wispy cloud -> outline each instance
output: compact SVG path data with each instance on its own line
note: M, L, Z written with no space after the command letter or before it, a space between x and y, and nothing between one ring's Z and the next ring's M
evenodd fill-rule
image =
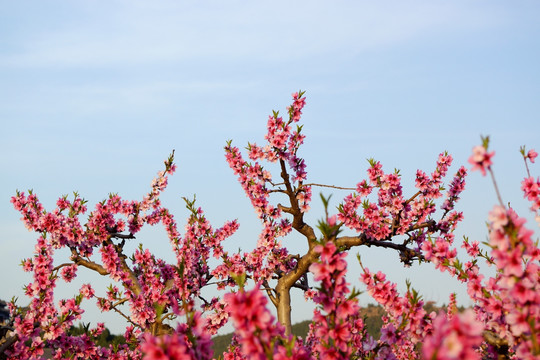
M429 36L446 31L460 31L492 25L500 20L501 14L495 7L488 11L467 3L419 2L353 2L349 1L327 2L320 1L266 2L214 1L202 6L188 5L184 2L167 1L159 2L124 2L111 3L100 2L79 8L61 24L53 26L45 13L34 26L41 27L41 31L24 33L18 38L11 38L12 49L0 55L1 66L32 67L90 67L119 66L174 62L213 57L218 60L255 58L260 61L275 61L304 58L346 51L352 54L371 49L401 44L419 36Z

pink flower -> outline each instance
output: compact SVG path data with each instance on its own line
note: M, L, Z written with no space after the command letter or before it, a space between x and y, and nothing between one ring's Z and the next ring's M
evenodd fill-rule
M69 283L70 282L76 277L77 265L75 264L73 264L62 268L61 271L61 275L64 280Z
M264 329L273 321L273 317L266 308L267 300L258 288L254 289L246 292L242 291L235 294L226 294L224 300L227 304L226 310L231 313L231 317L235 320L235 323L243 329L245 327Z
M469 309L464 312L465 313L454 315L450 320L445 313L441 312L433 322L433 332L423 341L422 352L425 359L451 360L466 359L470 360L481 359L480 354L476 351L482 342L483 325L476 320L473 310Z
M473 165L472 170L481 170L482 175L486 176L486 169L489 169L492 164L491 158L494 156L495 152L488 153L484 146L478 145L473 148L473 153L469 159L469 163Z
M540 208L540 179L534 180L533 176L526 178L522 181L522 186L521 188L524 193L524 197L533 203L532 207L531 207L534 212Z
M80 291L83 296L88 299L89 299L94 296L95 293L93 288L92 288L90 284L85 284L81 287Z
M538 155L538 154L535 150L531 149L532 150L529 150L526 157L529 159L530 159L531 163L534 163L536 158Z
M491 223L491 226L493 230L502 230L502 228L508 224L508 219L507 212L505 208L497 204L489 214L488 218Z
M530 325L528 321L529 320L526 314L517 311L513 311L506 315L506 319L514 336L519 336L525 332L530 331Z

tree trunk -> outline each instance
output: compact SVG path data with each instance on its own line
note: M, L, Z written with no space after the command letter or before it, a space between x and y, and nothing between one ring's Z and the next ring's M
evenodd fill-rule
M291 286L287 286L286 282L281 280L285 278L281 278L278 282L276 289L278 300L277 311L278 319L279 323L285 327L285 334L289 336L292 332L291 313L290 292Z

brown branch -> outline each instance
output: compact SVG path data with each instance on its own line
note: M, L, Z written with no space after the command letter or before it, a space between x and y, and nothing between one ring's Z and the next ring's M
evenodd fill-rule
M360 234L362 235L354 236L346 236L340 237L335 239L335 243L338 248L344 247L344 248L348 250L353 247L363 245L368 243L369 241L368 237L364 234Z
M282 210L290 213L293 217L292 227L306 237L308 241L308 245L310 248L314 246L314 241L316 240L316 236L314 231L312 227L306 224L303 220L303 213L298 205L298 201L296 197L296 193L293 188L290 182L289 175L286 168L285 162L281 158L280 162L281 170L280 174L284 182L286 188L286 192L289 198L291 206L290 211L283 210L286 209L284 206Z
M271 193L280 193L287 194L287 192L285 190L281 189L275 189L273 190L269 190L266 192Z
M304 291L308 291L310 289L308 281L307 273L305 273L298 281L294 283L292 287L294 287L300 289Z
M335 240L336 245L340 245L346 248L347 250L354 246L365 245L369 247L373 246L376 247L389 248L394 249L400 251L404 251L411 250L403 244L397 244L387 240L376 240L371 238L367 238L364 234L356 237L342 237Z
M345 190L356 191L356 188L340 187L341 186L329 185L313 183L308 183L310 184L304 184L304 186L313 186L331 188L341 190Z
M53 268L52 271L53 272L60 270L63 266L64 267L72 265L72 263L65 263L61 264Z
M124 239L135 239L135 237L134 235L130 233L131 234L125 234L114 232L109 234L109 238L113 238Z
M290 207L286 207L280 204L277 204L278 208L284 212L287 213L294 215L293 209Z
M0 355L3 355L7 349L13 345L18 339L18 337L17 335L13 335L6 338L5 342L0 345Z
M410 226L407 230L407 232L408 232L424 228L428 228L436 225L436 222L433 220L429 220L420 224L415 224Z
M291 214L295 215L295 218L302 215L301 214L300 209L298 205L298 201L296 197L295 191L294 191L290 182L289 175L286 168L285 162L282 160L280 160L281 171L280 175L284 181L284 184L286 188L286 192L289 197L290 202L291 206Z
M507 341L500 338L497 335L490 331L487 330L483 332L483 336L487 343L493 346L496 350L499 356L498 358L501 359L509 359L509 352L508 354L509 346L507 342Z
M285 185L285 183L275 183L275 185L272 181L268 180L266 181L271 184L271 185L275 187L278 186Z
M314 250L317 238L313 228L304 222L303 213L300 208L297 197L297 191L301 191L303 185L300 183L298 188L293 189L290 181L285 162L282 158L280 162L281 171L280 175L283 180L290 203L290 208L280 205L277 206L283 211L292 215L293 219L291 226L306 238L309 250L306 255L302 256L298 261L295 268L279 278L275 290L277 301L277 305L273 302L276 306L278 318L279 322L285 327L286 334L291 334L292 330L291 317L291 305L290 290L301 277L306 274L311 264L317 259L318 255Z
M407 200L406 200L404 204L406 205L411 202L418 196L423 193L420 191L419 191L412 196L412 197Z
M116 304L111 304L111 309L112 309L123 317L130 323L137 327L139 327L141 326L137 324L132 321L129 316L126 315L121 311L117 308L117 306L123 304L123 303L128 301L127 297L126 299L119 300ZM99 297L96 296L96 299L105 301L109 301L107 299Z
M130 300L127 298L123 298L125 299L122 299L118 301L114 304L111 306L116 306L121 305L126 302Z
M315 246L310 246L308 252L299 259L295 268L282 276L278 281L275 291L276 291L278 300L277 312L280 323L285 326L286 334L291 334L292 328L290 314L291 309L290 300L290 290L297 282L301 278L306 275L309 270L310 265L318 259L319 255L315 250Z
M350 236L346 236L342 237L336 239L335 242L338 247L342 247L348 250L354 246L358 246L365 245L369 247L374 246L374 247L389 248L396 250L400 253L400 259L403 263L408 264L412 263L412 260L416 259L423 259L422 254L413 249L407 247L406 243L398 244L394 243L390 240L376 240L363 234L354 237Z
M275 290L269 286L268 282L266 279L263 283L264 289L266 292L271 301L274 305L274 306L278 307L278 304L279 302L277 298L274 293L275 293Z
M129 322L135 326L140 327L139 325L135 323L126 315L121 311L114 306L111 308L123 317Z
M135 295L139 295L142 291L141 286L136 275L135 275L131 269L127 264L126 260L127 256L123 254L122 249L119 245L115 245L110 239L104 242L104 243L113 245L115 249L120 260L123 271L129 274L129 278L131 281L131 285L128 286L124 280L124 285L128 287Z
M173 313L168 313L164 315L161 319L162 323L163 321L164 320L173 320L178 316Z
M82 266L95 271L99 273L100 275L104 276L109 275L109 272L102 266L92 261L84 259L80 256L74 248L71 248L72 255L72 259L75 264Z

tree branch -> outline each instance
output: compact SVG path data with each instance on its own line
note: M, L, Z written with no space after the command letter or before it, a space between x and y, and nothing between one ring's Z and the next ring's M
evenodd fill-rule
M294 215L294 213L291 207L286 207L280 204L277 205L279 209L286 213L288 213Z
M413 260L418 259L423 259L422 254L413 249L407 247L406 243L399 244L395 243L390 240L378 240L368 237L364 234L354 237L348 236L340 237L335 240L335 244L339 247L343 247L347 250L355 246L365 245L369 247L374 246L374 247L389 248L396 250L400 253L400 260L405 264L410 264Z
M306 237L310 249L313 245L314 247L313 243L316 239L315 233L312 227L303 222L303 214L298 204L298 201L296 197L296 193L291 184L284 160L281 159L280 162L281 170L280 174L284 182L286 188L286 192L288 196L290 201L291 207L289 208L282 207L282 211L284 211L293 215L292 227ZM290 209L290 211L284 210L286 209Z
M268 193L280 193L287 194L287 192L285 190L281 189L276 189L272 190L268 190Z
M341 190L357 191L356 190L356 188L340 187L341 186L329 185L313 183L308 183L310 184L304 184L304 186L313 186L331 188Z
M17 335L13 335L6 338L6 340L0 346L0 355L3 355L7 349L13 345L18 339L18 337Z
M267 280L264 280L263 283L264 289L266 292L271 301L274 305L274 306L278 307L278 303L279 303L278 299L275 295L274 293L275 291L274 289L270 287Z
M114 244L110 238L104 243L113 245L121 262L122 270L128 274L130 281L131 279L131 283L129 286L124 280L124 285L128 287L135 295L139 295L141 292L141 287L137 277L130 268L127 264L126 260L127 256L123 254L122 249L119 245Z
M128 299L126 298L121 300L120 300L115 304L111 304L111 309L112 309L126 319L128 322L137 327L139 327L141 326L137 324L132 321L129 316L126 315L116 307L128 301ZM96 296L96 299L100 300L107 301L107 299L99 297Z
M99 273L100 275L104 276L109 275L109 272L102 266L92 261L88 260L82 258L74 248L71 248L72 255L72 259L75 264L82 266L95 271Z
M60 270L63 266L64 267L72 265L71 263L65 263L61 264L53 268L52 271L53 272Z
M487 330L483 332L483 336L487 343L493 346L496 350L499 356L499 359L509 359L509 353L508 355L509 346L507 341L500 338L495 334L491 331Z
M113 238L124 239L135 239L135 237L134 235L130 233L131 234L124 234L116 232L114 232L109 234L109 238Z

